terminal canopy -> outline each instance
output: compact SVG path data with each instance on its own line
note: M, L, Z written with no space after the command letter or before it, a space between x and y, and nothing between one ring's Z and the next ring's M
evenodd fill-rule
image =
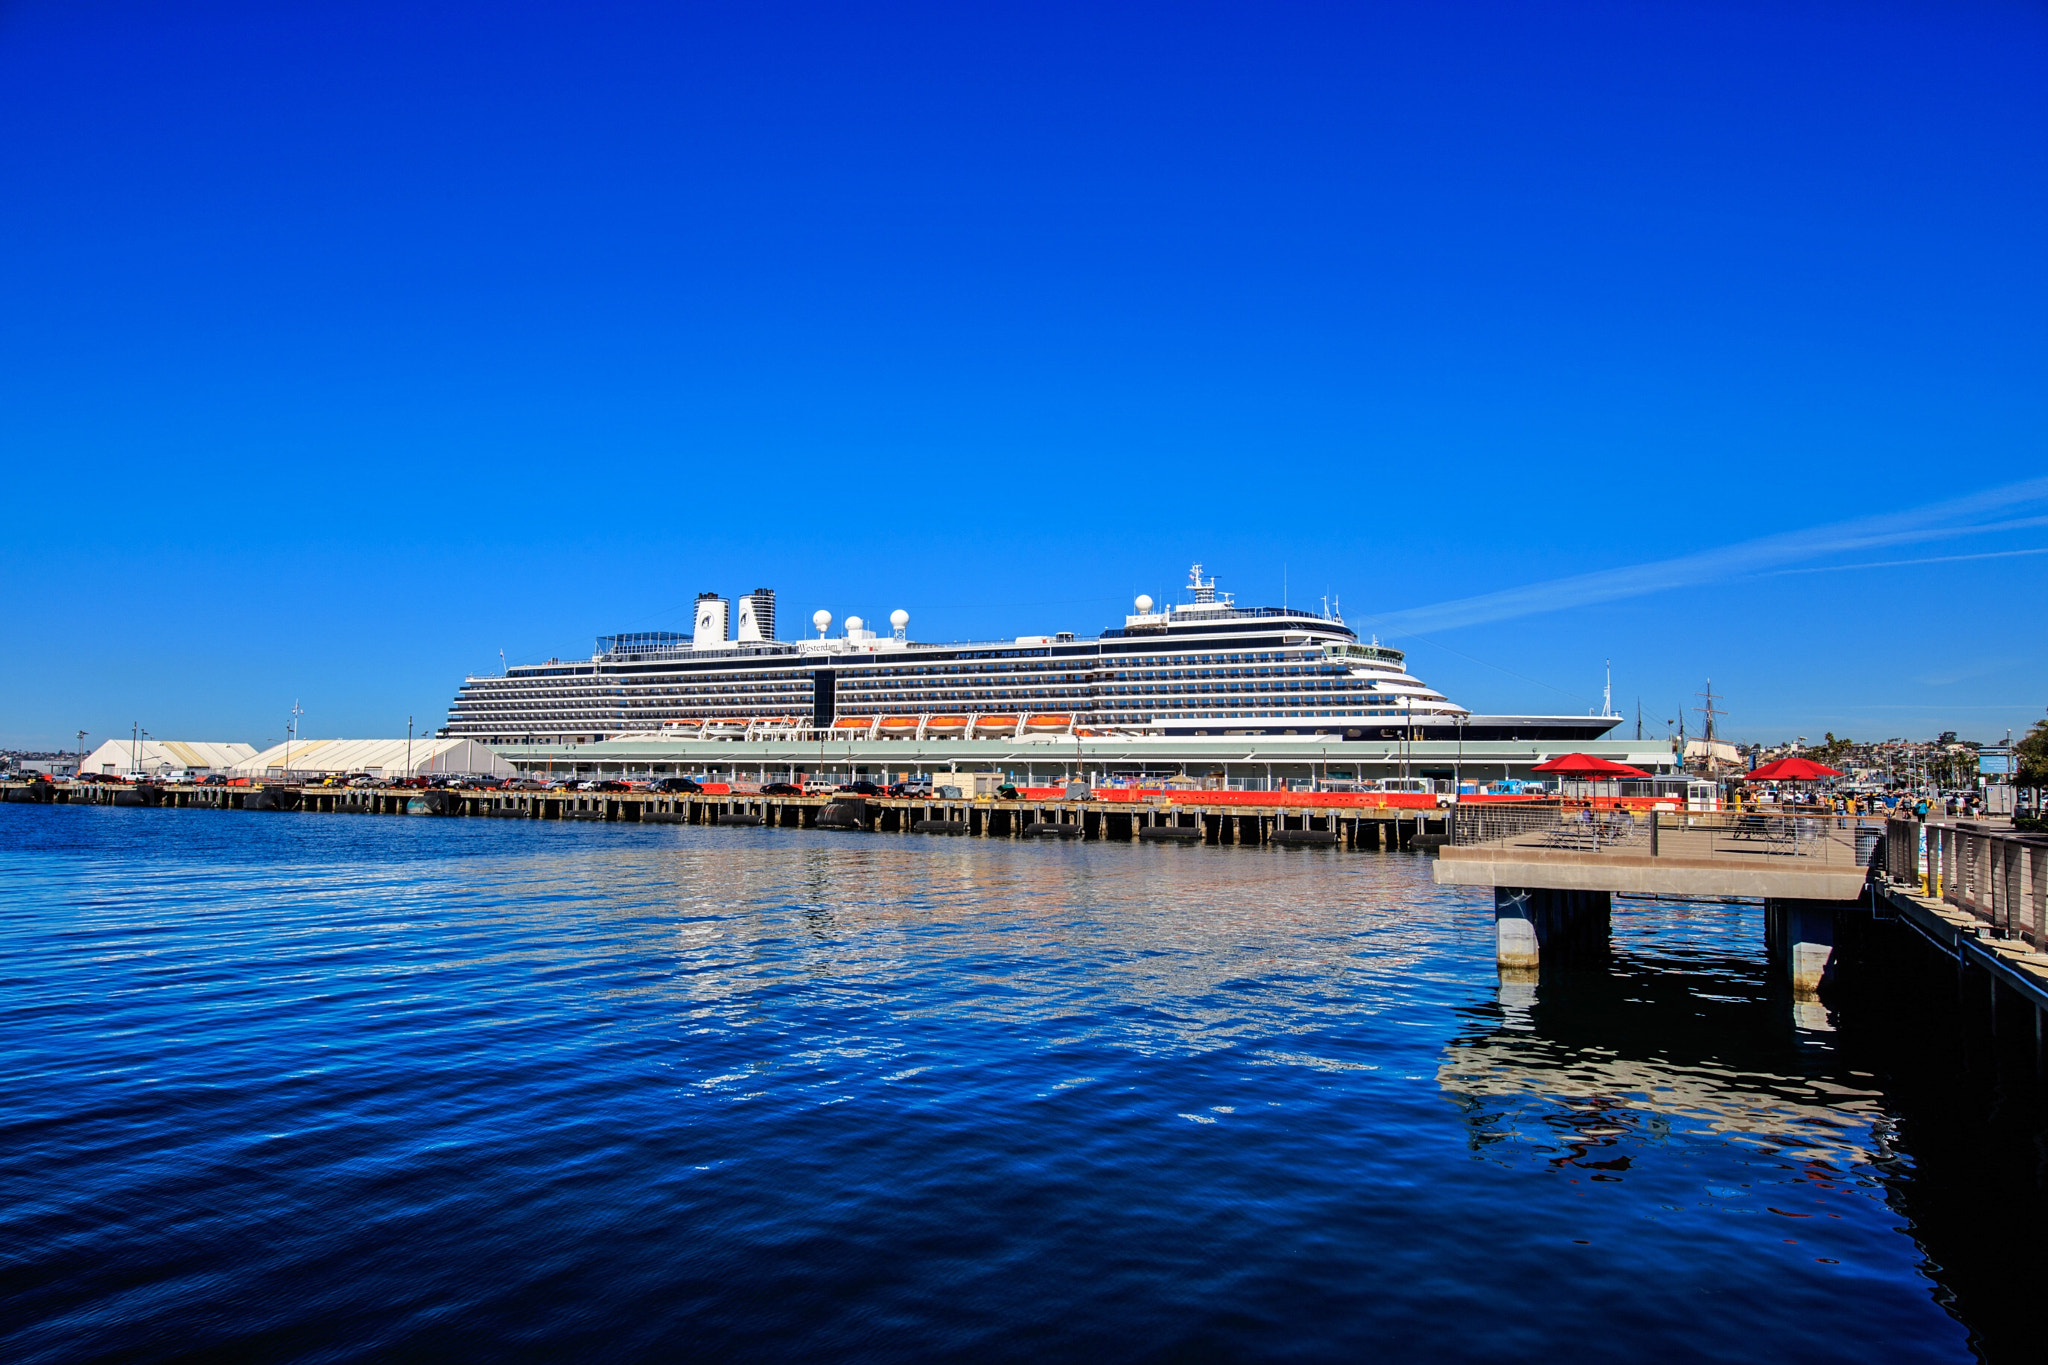
M1638 768L1583 753L1571 753L1534 766L1533 772L1555 774L1561 777L1613 778L1649 778L1651 774Z

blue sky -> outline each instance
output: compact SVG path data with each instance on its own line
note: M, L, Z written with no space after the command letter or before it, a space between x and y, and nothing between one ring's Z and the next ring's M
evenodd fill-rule
M438 721L463 673L588 648L597 632L685 626L695 592L778 588L787 632L817 607L878 617L901 605L925 639L1115 625L1135 591L1169 595L1199 559L1245 600L1340 598L1354 625L1384 624L1424 676L1479 710L1587 710L1612 658L1617 702L1658 729L1712 679L1740 735L2002 734L2048 705L2048 494L2048 155L2048 11L2027 3L1204 6L163 5L0 2L0 575L0 745L41 745L146 727L164 737L272 739L297 699L308 735L383 735Z

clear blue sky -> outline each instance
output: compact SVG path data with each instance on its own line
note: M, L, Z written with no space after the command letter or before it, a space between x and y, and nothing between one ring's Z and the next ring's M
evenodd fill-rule
M1169 594L1199 558L1245 600L1340 598L1354 625L1383 620L1424 676L1479 710L1586 710L1612 658L1617 702L1660 726L1712 678L1742 736L2003 733L2048 704L2047 556L2048 466L2048 13L2038 3L837 6L162 4L0 0L0 454L6 495L0 745L69 744L72 732L266 740L297 698L308 735L377 735L438 722L463 673L588 648L599 631L686 626L694 593L777 587L788 633L817 607L878 617L902 605L924 639L1115 625L1134 591Z

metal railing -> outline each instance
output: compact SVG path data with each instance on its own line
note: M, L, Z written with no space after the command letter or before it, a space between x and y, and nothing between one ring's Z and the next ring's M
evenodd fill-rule
M1761 864L1796 858L1804 864L1849 868L1869 865L1885 830L1882 819L1820 812L1642 812L1596 809L1553 802L1512 805L1461 805L1454 810L1453 846L1488 847L1532 853L1555 852L1689 860L1746 861Z
M2017 833L2011 829L1972 822L1943 823L1893 818L1888 824L1886 871L1893 882L1909 886L1917 884L1922 892L1976 916L2007 936L2023 938L2039 946L2048 943L2048 836Z

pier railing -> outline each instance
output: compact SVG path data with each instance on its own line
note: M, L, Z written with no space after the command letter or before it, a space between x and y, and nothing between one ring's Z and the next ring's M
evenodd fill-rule
M2048 944L2048 836L2018 833L2005 827L1965 821L1952 823L1893 818L1888 823L1886 870L1893 883L1910 887L1917 884L1925 894L1968 912L2007 937L2024 938L2038 946Z
M1643 812L1594 809L1555 802L1506 806L1460 805L1455 809L1453 843L1460 847L1496 847L1504 850L1763 863L1794 859L1804 866L1868 867L1885 829L1879 818L1826 813L1728 812Z

